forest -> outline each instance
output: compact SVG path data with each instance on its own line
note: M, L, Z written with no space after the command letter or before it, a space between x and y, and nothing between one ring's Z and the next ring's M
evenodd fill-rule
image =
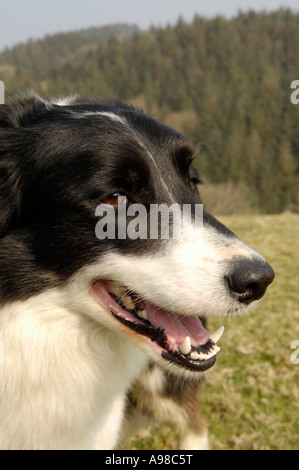
M140 107L146 112L183 132L196 143L198 150L196 162L211 198L224 201L224 205L219 207L219 212L228 213L227 206L235 208L235 212L277 213L288 210L299 213L299 106L291 103L291 83L299 78L299 16L286 8L271 12L242 12L230 19L220 16L209 19L196 15L190 23L179 18L176 24L161 28L153 27L143 32L134 25L116 25L58 34L18 45L0 52L0 79L5 82L6 98L33 88L46 98L68 94L80 94L121 99Z

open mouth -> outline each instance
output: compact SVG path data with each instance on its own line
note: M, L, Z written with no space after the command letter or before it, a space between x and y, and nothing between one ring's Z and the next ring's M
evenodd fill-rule
M127 327L133 330L138 334L148 337L154 352L167 361L178 364L186 369L194 371L205 371L213 366L216 360L216 354L221 350L217 344L224 331L223 326L211 334L206 330L197 316L184 316L158 307L124 287L112 281L98 281L92 285L91 292L96 301L115 318Z

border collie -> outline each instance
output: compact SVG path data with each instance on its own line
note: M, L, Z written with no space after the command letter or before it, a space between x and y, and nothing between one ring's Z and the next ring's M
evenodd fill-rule
M95 101L76 98L50 103L35 95L17 98L0 107L0 338L3 356L0 366L0 448L5 449L112 449L117 445L126 408L126 395L145 369L144 386L148 393L162 392L168 379L184 385L177 387L182 399L191 381L200 382L204 371L212 367L219 349L216 343L222 333L222 328L210 335L200 318L230 312L245 312L257 303L274 277L274 272L261 256L204 210L202 231L191 223L185 225L179 238L108 238L100 240L95 234L97 205L104 204L115 211L116 219L121 206L128 208L137 203L149 208L151 204L189 204L192 209L201 202L197 188L198 176L192 164L195 148L184 136L132 107L117 101ZM168 398L179 413L187 409L175 399L173 386L168 384ZM154 405L158 416L159 399Z

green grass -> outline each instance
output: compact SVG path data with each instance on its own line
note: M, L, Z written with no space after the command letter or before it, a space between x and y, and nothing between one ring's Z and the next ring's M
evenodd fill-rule
M290 346L293 340L299 340L299 215L288 213L277 215L255 215L218 217L221 221L231 228L243 240L262 254L273 267L276 273L275 281L269 288L258 309L248 315L211 319L209 323L210 332L224 323L226 330L220 342L221 350L217 357L217 366L208 377L208 382L201 392L202 412L209 423L211 449L299 449L299 364L295 365L291 363L290 357L293 351ZM126 449L170 449L174 445L171 433L165 430L158 432L152 431L149 438L135 441Z

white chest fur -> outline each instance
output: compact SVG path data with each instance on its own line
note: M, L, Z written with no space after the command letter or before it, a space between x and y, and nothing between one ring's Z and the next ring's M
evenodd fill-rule
M117 333L110 331L86 316L67 309L58 303L59 293L52 292L38 295L24 302L15 302L4 307L1 312L0 321L0 339L3 343L5 352L5 361L0 366L0 449L111 449L116 445L118 434L122 419L126 391L147 361L145 354L128 340Z

